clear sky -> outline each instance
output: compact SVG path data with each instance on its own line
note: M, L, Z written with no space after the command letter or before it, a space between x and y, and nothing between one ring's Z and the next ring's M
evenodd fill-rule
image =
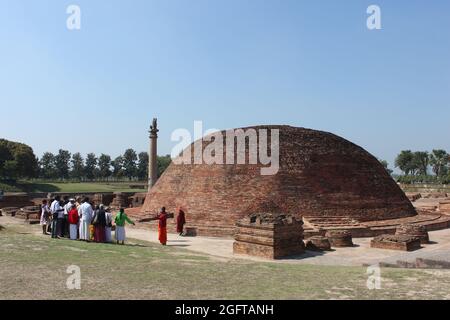
M147 150L149 126L153 117L158 117L160 128L160 154L169 153L176 142L170 142L170 135L175 128L193 129L193 120L203 120L205 128L221 129L260 124L287 124L333 132L360 145L376 156L392 162L401 149L428 150L435 148L450 149L450 1L372 0L312 1L290 0L68 0L0 0L0 137L30 144L39 157L45 151L57 152L60 147L72 151L106 153L114 157L130 146L138 151ZM81 30L69 31L66 26L66 9L72 3L81 7ZM367 6L377 4L381 7L382 30L367 30Z

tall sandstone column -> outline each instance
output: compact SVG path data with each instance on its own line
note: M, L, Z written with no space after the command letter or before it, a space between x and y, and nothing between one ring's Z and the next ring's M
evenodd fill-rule
M150 139L149 162L148 179L148 190L150 190L156 182L157 180L157 140L158 136L157 134L159 130L157 128L157 120L155 117L149 131L150 135L149 137Z

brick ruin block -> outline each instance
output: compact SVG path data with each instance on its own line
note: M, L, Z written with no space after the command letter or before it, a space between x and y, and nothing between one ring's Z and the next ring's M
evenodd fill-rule
M327 251L331 250L331 245L329 239L325 237L321 236L312 236L306 240L306 248L307 250L318 251Z
M128 196L124 193L120 192L116 192L115 191L113 200L110 205L110 207L116 209L123 208L127 208L128 206Z
M416 250L421 248L420 238L416 237L407 235L381 235L371 240L371 247L374 248L387 249L392 250L411 251Z
M138 207L142 207L145 201L146 195L148 194L144 193L135 193L134 195L130 197L130 203L133 208Z
M7 207L0 209L0 211L1 211L3 215L8 216L15 216L16 212L20 210L20 208L16 207Z
M421 244L425 244L429 243L429 236L425 226L422 225L404 224L399 226L396 229L396 235L407 235L415 237L419 237Z
M345 230L330 230L328 231L327 231L325 236L328 238L332 247L353 247L352 237L351 233Z
M40 219L41 210L41 206L27 206L20 209L20 210L16 212L15 217L18 218L23 219L27 222L32 223L38 223Z
M303 222L290 215L265 213L257 213L240 220L236 223L237 227L237 231L235 235L235 241L233 245L233 250L234 254L241 254L260 257L270 259L277 259L288 256L300 254L304 252L303 234Z
M92 200L95 205L99 205L102 204L106 206L110 206L113 201L114 194L99 193L94 195L92 199Z

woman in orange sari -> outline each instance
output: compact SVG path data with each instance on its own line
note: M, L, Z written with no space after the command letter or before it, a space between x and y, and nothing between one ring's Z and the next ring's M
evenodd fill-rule
M160 242L162 245L166 245L167 241L167 217L166 208L164 207L162 207L160 212L157 217L158 221L159 219L158 228L158 238Z

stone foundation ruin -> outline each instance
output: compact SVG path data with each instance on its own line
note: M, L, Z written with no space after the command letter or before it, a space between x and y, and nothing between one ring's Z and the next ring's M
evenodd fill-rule
M234 254L240 254L272 259L277 259L289 256L301 254L304 252L303 233L303 222L290 215L265 213L257 213L240 220L237 223L237 230L233 247Z
M399 226L398 226L396 230L396 235L404 235L416 237L420 239L421 244L425 244L429 243L429 236L427 231L425 227L420 225L404 224Z
M316 251L330 251L331 249L331 245L329 239L323 236L312 236L305 241L306 243L306 248L307 250Z
M417 237L405 235L381 235L371 240L371 247L374 248L394 250L409 251L420 249L421 247L420 239Z
M353 247L353 244L352 237L351 233L345 230L329 230L331 231L327 231L325 235L329 240L332 247Z

